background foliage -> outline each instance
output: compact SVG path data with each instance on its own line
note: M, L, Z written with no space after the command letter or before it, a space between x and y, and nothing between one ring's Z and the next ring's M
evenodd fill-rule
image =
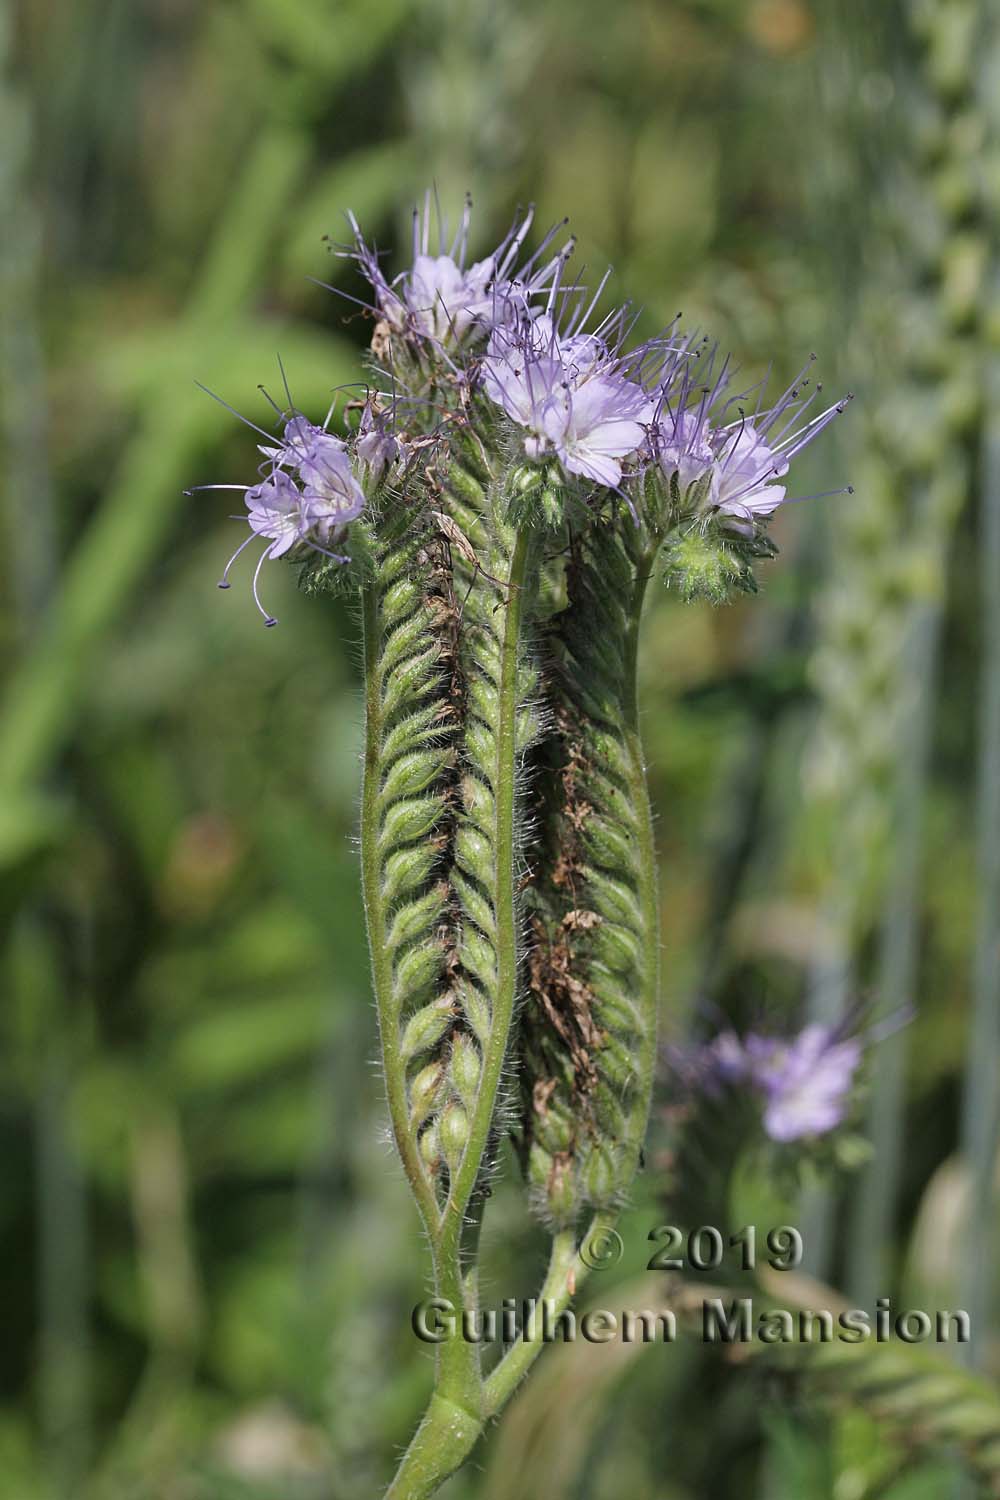
M789 1028L858 1000L917 1014L876 1056L869 1166L799 1205L812 1268L852 1297L975 1309L974 1364L996 1377L995 1199L1000 941L1000 451L997 429L998 22L986 3L908 0L574 0L142 0L25 0L1 21L0 392L5 443L4 688L0 712L0 889L3 947L3 1283L10 1289L0 1399L0 1494L18 1499L185 1500L374 1495L418 1416L431 1373L408 1328L424 1274L414 1215L385 1142L357 881L358 624L347 607L297 596L291 569L268 569L268 597L282 628L265 633L247 598L213 590L234 534L220 496L182 497L184 484L248 473L253 437L194 387L195 377L258 418L257 381L276 383L279 350L300 407L321 414L331 387L356 378L367 325L309 276L358 290L321 237L344 238L346 206L385 244L404 245L412 197L433 179L447 204L471 187L482 249L500 237L518 202L536 201L541 226L568 212L594 274L611 262L651 333L679 309L734 349L749 372L788 378L812 349L830 385L852 384L861 399L800 470L803 490L854 481L857 493L783 512L763 597L724 611L655 599L643 661L646 740L662 860L665 1034L675 1042L728 1018ZM922 1399L808 1371L728 1364L692 1343L645 1351L553 1350L449 1497L504 1497L926 1497L996 1491L996 1448L980 1442L974 1478L956 1463L958 1428L927 1417L994 1401L990 1388ZM619 1265L593 1282L601 1306L636 1306L649 1227L670 1217L666 1150L656 1134ZM497 1297L529 1292L541 1245L509 1189L499 1187L486 1284Z

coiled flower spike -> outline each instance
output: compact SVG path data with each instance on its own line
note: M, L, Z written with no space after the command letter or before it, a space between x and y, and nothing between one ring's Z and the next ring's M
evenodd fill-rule
M250 535L227 566L256 538L265 545L254 572L254 599L263 562L283 556L303 564L301 582L313 594L356 589L363 623L366 714L360 862L387 1102L393 1137L428 1239L436 1293L464 1314L477 1311L477 1238L505 1133L517 1140L530 1208L551 1231L550 1265L540 1295L563 1308L587 1270L580 1250L587 1227L608 1227L628 1196L641 1159L655 1058L659 963L657 869L641 739L635 669L644 596L665 549L671 581L704 567L682 549L689 536L749 572L793 456L835 416L837 407L809 420L797 386L769 408L729 394L729 364L706 383L701 347L668 331L631 349L634 316L625 305L590 326L608 278L592 294L566 276L572 242L550 255L557 228L524 258L533 213L520 215L492 255L469 261L470 205L452 237L429 195L414 219L412 266L390 279L352 216L349 249L372 291L374 391L342 437L307 420L288 394L277 437L254 424L263 460L255 484L226 486L243 492ZM460 1465L535 1358L540 1346L521 1339L486 1373L478 1346L458 1339L438 1346L433 1399L389 1493L393 1500L423 1500ZM728 593L734 578L727 565L716 569Z

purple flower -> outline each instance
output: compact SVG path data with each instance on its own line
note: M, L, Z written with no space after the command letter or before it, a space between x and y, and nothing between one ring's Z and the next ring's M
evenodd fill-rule
M403 460L405 456L404 445L390 429L388 418L376 401L371 399L366 402L361 417L355 449L356 457L373 481L378 481L392 465Z
M650 432L649 451L668 480L675 476L682 496L699 486L696 496L699 508L722 517L732 530L750 535L755 523L770 516L788 497L785 485L778 482L788 474L790 461L843 411L849 395L808 419L806 415L822 388L817 386L806 396L808 365L771 408L762 408L759 394L752 413L746 412L752 392L727 395L733 377L728 359L716 376L713 369L716 352L692 336L676 348L666 378L658 381L656 416ZM739 415L734 419L728 415L735 407Z
M283 557L299 544L343 564L351 559L329 547L341 538L348 523L362 514L367 496L353 470L351 454L345 442L295 412L283 417L283 437L277 442L263 429L248 423L268 441L257 446L265 459L259 481L253 485L207 485L198 489L231 489L243 492L250 534L231 555L218 586L228 590L230 571L235 561L256 538L267 542L257 561L252 578L252 593L258 609L269 627L278 622L262 605L257 588L263 563Z
M438 230L436 253L431 250L431 202L428 194L422 211L413 211L413 265L390 282L382 269L378 253L365 242L354 215L348 215L354 237L353 249L343 252L355 259L374 292L375 310L392 331L414 341L427 341L441 349L462 344L471 335L501 324L530 305L531 298L551 281L562 256L543 261L544 253L560 226L550 232L524 266L517 267L518 256L534 217L531 209L513 227L495 251L484 259L466 265L472 204L467 200L461 222L453 239L449 243L445 221L437 210Z
M788 473L788 460L770 448L756 427L750 421L742 423L733 434L723 433L716 435L717 452L713 457L710 474L709 502L717 510L742 522L750 522L756 516L768 516L783 502L786 492L785 487L772 482Z
M686 1047L668 1047L666 1057L673 1072L689 1091L715 1098L732 1086L743 1082L747 1076L748 1062L742 1040L733 1030L726 1030L707 1043Z
M763 1102L762 1122L766 1134L777 1143L785 1143L805 1137L822 1135L842 1124L862 1053L862 1041L839 1030L813 1023L789 1040L752 1033L739 1037L734 1030L723 1031L704 1044L667 1053L674 1073L688 1090L717 1100L731 1089L748 1090Z
M779 1143L827 1133L842 1123L863 1050L857 1037L846 1038L834 1028L812 1023L790 1042L749 1035L745 1044L751 1082L764 1094L763 1124L768 1135Z
M689 409L668 417L661 417L657 423L653 438L657 460L667 479L676 473L678 486L682 495L694 484L701 480L711 469L715 456L709 440L709 430L703 414Z
M614 488L621 480L622 460L642 446L655 405L641 385L622 374L620 358L609 349L599 334L559 334L549 313L493 330L483 363L483 387L488 397L529 434L524 441L525 454L533 460L555 455L566 471Z
M270 544L262 556L268 559L275 559L287 553L295 543L306 538L313 527L313 518L305 496L290 477L279 468L272 475L246 490L245 497L249 524L254 534L269 540Z
M274 465L289 468L314 467L322 464L329 455L343 451L347 445L342 440L312 423L296 411L286 418L281 414L284 425L284 438L279 444L259 444L259 449Z
M347 523L361 514L365 504L364 491L354 474L346 443L321 427L317 427L296 411L285 420L284 441L278 446L258 445L274 467L272 482L289 478L281 471L291 468L301 488L300 498L302 513L307 522L298 539L303 539L314 529L325 540L332 528Z
M728 1030L718 1034L707 1046L705 1052L714 1073L720 1080L730 1084L742 1081L747 1076L748 1064L746 1050L741 1040L734 1031Z

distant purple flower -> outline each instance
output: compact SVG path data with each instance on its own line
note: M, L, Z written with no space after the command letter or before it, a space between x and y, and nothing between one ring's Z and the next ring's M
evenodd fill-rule
M785 1142L829 1132L842 1122L862 1052L861 1042L855 1037L846 1038L834 1028L812 1023L790 1042L748 1035L745 1043L751 1081L762 1091L765 1101L763 1120L766 1133L775 1141Z
M621 481L622 460L642 446L655 405L641 385L622 374L621 362L598 334L559 334L549 314L494 329L483 362L484 392L516 423L528 431L523 445L529 459L557 456L565 471L613 488Z
M806 414L822 388L817 386L806 396L808 365L772 407L762 408L759 397L749 412L751 392L728 395L733 373L727 360L716 376L713 370L715 351L691 337L676 349L667 379L658 383L656 416L650 431L649 451L668 480L675 475L682 496L699 484L698 505L722 517L736 531L750 533L755 522L768 517L788 498L785 485L777 482L787 476L791 460L842 412L850 395L807 419ZM739 415L734 419L728 414L735 408Z
M727 1083L741 1082L747 1076L748 1064L746 1051L738 1035L731 1029L718 1034L707 1046L706 1052L716 1076Z
M348 215L354 237L353 249L343 252L354 258L374 291L375 310L394 332L417 341L427 341L441 348L462 343L471 332L486 330L527 308L532 297L549 283L561 257L544 260L544 253L558 229L551 231L537 251L519 268L516 262L534 217L531 209L514 226L492 254L470 265L466 265L471 208L468 200L456 234L449 243L445 223L439 212L436 254L431 249L431 202L428 194L422 211L413 211L413 265L390 282L383 271L378 253L366 243L354 215Z
M732 1030L723 1031L706 1043L667 1054L673 1070L689 1090L716 1099L731 1089L748 1089L763 1100L763 1129L772 1140L782 1143L830 1132L843 1122L862 1053L861 1039L844 1035L843 1030L812 1024L789 1040L750 1033L741 1038Z
M724 1090L745 1080L748 1069L748 1062L742 1041L733 1030L725 1030L708 1042L687 1047L667 1047L666 1057L672 1071L689 1091L717 1098Z

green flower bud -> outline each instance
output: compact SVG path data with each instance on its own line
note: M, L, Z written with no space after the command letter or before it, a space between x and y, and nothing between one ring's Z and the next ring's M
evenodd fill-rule
M575 1133L575 1122L571 1116L556 1100L554 1096L543 1109L536 1109L533 1125L534 1138L549 1156L570 1150Z
M409 1003L415 1002L436 980L441 973L445 956L444 951L437 943L427 942L413 946L405 952L394 967L392 996L394 1004L401 1010ZM439 1002L450 1006L449 1001Z
M379 836L379 846L387 854L400 844L416 842L427 837L444 812L441 798L434 796L425 796L417 799L402 801L390 807L386 813Z
M441 1159L441 1152L438 1121L433 1121L421 1135L419 1141L419 1149L422 1160L432 1172L437 1170Z
M446 1107L438 1123L438 1136L442 1153L451 1173L457 1170L469 1138L469 1119L465 1109L459 1102L452 1100Z
M386 945L391 953L418 939L426 939L427 933L432 931L443 910L448 898L447 886L439 884L419 898L408 903L397 911L386 939Z
M404 1061L408 1061L437 1044L445 1034L454 1020L454 1009L450 997L445 996L416 1012L406 1024L400 1044L400 1053Z
M599 1057L600 1070L612 1085L623 1091L631 1085L636 1075L635 1061L630 1048L618 1037L609 1034L600 1050Z
M594 816L587 819L582 836L585 847L598 864L613 870L631 868L634 857L634 844L632 839L618 827L612 824L605 818Z
M410 1114L412 1123L415 1128L420 1126L433 1112L439 1099L443 1077L443 1069L441 1063L432 1063L420 1070L409 1083Z
M398 800L414 796L424 791L440 774L450 755L450 751L430 749L420 749L399 757L392 766L382 786L380 800L382 806L387 807Z
M665 550L665 576L668 582L677 588L685 601L703 599L715 604L725 603L735 591L754 592L755 586L748 564L736 554L732 547L712 532L694 527L671 539Z
M602 1141L595 1144L588 1154L583 1169L584 1187L588 1203L596 1208L609 1207L613 1205L622 1185L619 1180L615 1149L606 1142Z
M458 1096L467 1109L471 1109L475 1102L478 1091L481 1074L481 1059L479 1051L473 1039L465 1033L459 1032L454 1038L449 1068L449 1076Z
M616 924L602 923L589 936L594 955L604 962L614 973L628 976L639 968L641 961L640 946L634 935Z
M387 907L394 905L401 898L421 888L425 884L440 852L432 841L419 845L412 845L393 853L384 863L382 883L382 898Z
M492 858L492 845L486 836L476 827L464 823L459 830L455 843L455 856L459 865L471 875L481 877L482 872L490 870Z
M580 1188L573 1159L569 1154L553 1156L550 1160L544 1180L543 1201L544 1215L553 1228L560 1229L570 1227L578 1217L582 1206Z

